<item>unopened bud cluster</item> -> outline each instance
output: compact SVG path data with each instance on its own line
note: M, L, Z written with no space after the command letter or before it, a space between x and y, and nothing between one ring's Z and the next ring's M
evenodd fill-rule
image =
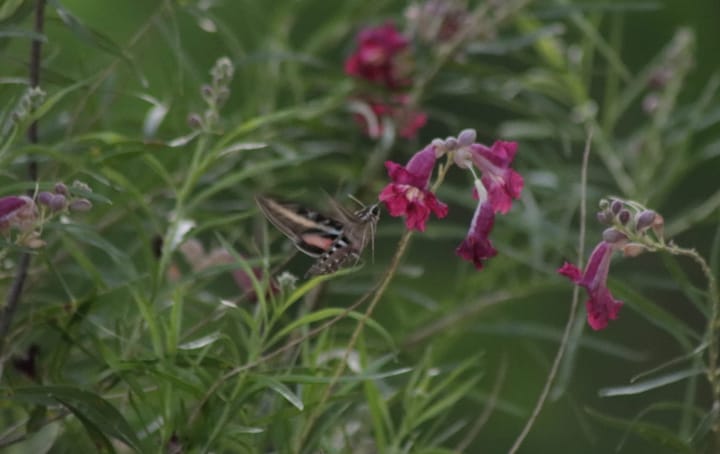
M601 210L597 212L597 218L600 223L610 226L603 233L603 240L614 245L627 256L635 256L646 250L653 250L657 247L664 244L663 230L664 220L662 216L654 211L649 209L634 201L625 201L617 198L601 199L599 206Z
M219 110L227 101L230 95L230 90L229 86L234 74L234 67L230 59L226 57L221 57L215 64L210 72L212 79L211 84L205 84L200 88L201 95L208 107L202 115L195 113L191 113L188 117L188 123L191 128L210 130L216 125L219 119Z
M14 110L10 114L10 120L9 127L21 123L30 117L30 116L44 101L46 94L40 87L31 87L23 94Z
M91 202L88 198L74 196L64 183L59 182L55 186L53 191L43 191L38 194L37 201L40 206L46 208L52 213L57 213L65 211L82 212L88 211L93 207ZM75 181L72 186L74 192L91 193L92 191L88 185L79 181Z

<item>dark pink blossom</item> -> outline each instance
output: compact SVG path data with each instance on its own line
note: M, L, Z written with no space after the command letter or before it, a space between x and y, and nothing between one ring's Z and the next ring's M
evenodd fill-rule
M571 263L566 262L561 268L557 270L559 274L567 277L578 285L585 288L589 296L586 305L589 325L595 330L605 329L609 320L616 319L623 302L614 298L607 286L607 280L610 262L613 250L613 244L603 241L593 250L584 272Z
M393 89L408 84L409 80L404 73L398 60L399 55L406 49L409 43L408 39L399 32L391 22L382 26L366 28L357 35L358 49L345 61L345 73Z
M517 150L517 142L497 141L490 147L477 143L470 145L470 157L473 163L482 173L482 183L488 193L488 197L495 211L503 214L508 212L511 207L513 199L518 199L524 184L522 176L510 167Z
M432 212L439 218L445 217L448 212L447 205L439 201L429 189L429 181L436 161L435 146L429 145L414 155L405 167L388 160L385 164L392 182L387 185L379 195L380 201L384 202L391 216L395 217L406 216L406 228L413 230L424 231L426 222Z
M382 136L385 121L392 121L397 128L399 136L408 139L414 138L419 130L427 123L427 115L423 112L413 109L409 102L409 97L406 95L397 95L392 97L391 102L373 101L367 103L375 118L369 119L364 115L358 114L354 117L369 137L376 138Z
M482 269L485 260L492 258L497 254L497 250L493 246L488 236L493 229L495 213L492 204L487 201L478 204L466 237L456 250L457 254L464 259L473 263L478 270Z

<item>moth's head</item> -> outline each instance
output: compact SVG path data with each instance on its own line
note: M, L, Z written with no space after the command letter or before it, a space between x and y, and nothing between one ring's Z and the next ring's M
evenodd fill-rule
M373 204L373 205L365 207L357 212L356 211L356 215L363 221L367 221L376 222L379 218L380 212L380 208L379 204Z

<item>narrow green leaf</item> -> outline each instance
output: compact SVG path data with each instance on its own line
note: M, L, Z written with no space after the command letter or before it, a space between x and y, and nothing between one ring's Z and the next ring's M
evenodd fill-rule
M283 383L275 379L268 376L254 376L253 380L263 386L271 389L276 392L296 408L300 411L304 411L304 405L301 399Z
M6 399L43 405L54 405L59 403L65 406L77 416L86 420L104 434L122 441L132 448L137 452L142 452L141 444L133 429L114 406L97 394L71 386L53 385L51 386L35 386L16 388L11 390L5 389L3 393Z
M673 432L665 427L659 425L618 418L606 415L586 407L585 411L592 417L609 426L625 429L637 435L646 440L669 449L671 453L680 454L697 454L686 442L681 439Z
M666 374L655 378L646 380L629 385L616 387L603 388L597 393L602 397L607 397L629 395L640 394L664 386L681 381L687 378L705 373L704 369L689 369Z

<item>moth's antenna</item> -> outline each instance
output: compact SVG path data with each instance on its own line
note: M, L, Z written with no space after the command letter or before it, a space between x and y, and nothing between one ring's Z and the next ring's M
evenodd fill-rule
M352 194L348 194L348 197L352 200L357 203L362 207L360 208L366 208L366 205L363 203L353 195Z

